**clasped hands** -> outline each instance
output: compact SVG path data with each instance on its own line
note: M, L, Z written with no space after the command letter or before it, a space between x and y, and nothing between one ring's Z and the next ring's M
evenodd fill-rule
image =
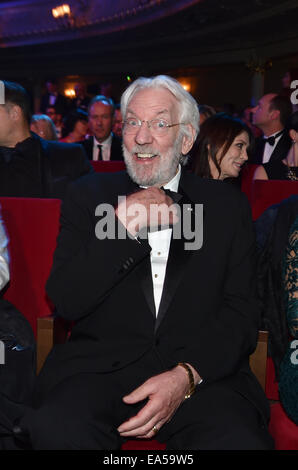
M181 366L177 366L173 369L150 378L128 395L122 398L126 404L134 404L143 400L148 399L146 405L135 415L118 427L118 431L122 437L147 438L152 438L160 429L165 423L169 422L182 402L189 389L189 381L185 371ZM193 369L195 376L195 383L197 383L199 375Z
M115 211L116 215L129 233L134 237L145 227L150 227L151 230L161 226L171 226L178 222L179 219L176 207L172 199L162 189L155 187L150 187L146 189L142 189L126 197L118 206Z

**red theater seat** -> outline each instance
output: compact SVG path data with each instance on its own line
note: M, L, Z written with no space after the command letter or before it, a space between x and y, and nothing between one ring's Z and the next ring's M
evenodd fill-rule
M49 316L52 312L53 308L45 293L45 284L49 275L52 264L53 255L56 245L56 240L59 228L60 206L61 202L57 199L19 198L8 198L0 197L3 218L9 238L10 268L10 282L4 296L10 302L27 318L31 325L36 336L37 332L37 318Z
M256 168L259 165L255 164L248 163L243 169L241 173L241 189L246 195L250 203L251 203L252 194L252 190L253 176Z
M125 169L125 163L122 161L90 161L90 162L93 167L95 172L114 172L121 171Z
M284 199L288 198L292 195L298 194L298 181L278 180L254 180L252 184L251 200L252 212L253 219L256 220L264 211L266 209L272 205L278 203Z

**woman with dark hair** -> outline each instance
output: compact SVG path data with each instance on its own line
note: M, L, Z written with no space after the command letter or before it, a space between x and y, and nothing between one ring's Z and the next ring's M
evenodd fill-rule
M62 137L59 142L73 143L76 142L80 142L85 139L88 129L88 113L80 109L77 110L68 114L63 120Z
M247 160L253 137L249 127L239 119L223 113L218 113L205 120L201 126L197 144L197 151L193 158L192 171L200 177L223 180L227 178L237 178L243 165Z
M287 154L283 160L273 161L258 166L255 171L253 179L268 180L276 179L279 180L291 180L298 181L298 111L297 111L291 115L286 125L286 128L292 141L292 145Z

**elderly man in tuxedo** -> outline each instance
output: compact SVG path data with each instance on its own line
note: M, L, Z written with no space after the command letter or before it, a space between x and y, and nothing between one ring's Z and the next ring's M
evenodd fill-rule
M166 76L158 76L150 79L141 78L132 83L123 94L121 104L124 121L124 156L128 172L89 175L72 184L62 208L61 229L47 290L62 317L74 323L69 341L53 348L38 379L34 408L25 413L18 429L28 432L33 449L119 449L126 439L155 438L166 443L168 449L268 449L273 446L267 428L269 409L264 392L249 367L249 356L256 348L259 320L255 291L254 253L255 245L248 202L243 194L220 181L202 179L184 171L183 164L198 132L198 108L195 101L176 80Z

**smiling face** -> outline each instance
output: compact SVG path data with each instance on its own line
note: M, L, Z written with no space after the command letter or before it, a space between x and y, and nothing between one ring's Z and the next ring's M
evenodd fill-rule
M178 125L169 128L161 135L151 130L146 122L142 122L142 125L133 133L129 133L125 125L123 131L123 147L124 157L128 172L131 177L137 184L145 186L161 186L171 180L175 175L177 171L181 154L186 154L192 146L193 139L189 138L182 134ZM145 88L135 93L128 105L126 113L125 119L132 118L138 119L142 121L150 121L154 119L161 119L165 121L169 124L175 124L179 123L179 103L173 94L165 88Z
M248 158L247 149L250 143L249 138L247 132L243 131L236 137L226 153L220 161L221 155L221 151L218 152L218 161L220 165L221 172L220 176L216 167L212 160L209 161L211 172L213 178L222 180L226 178L234 178L238 176L243 165Z

